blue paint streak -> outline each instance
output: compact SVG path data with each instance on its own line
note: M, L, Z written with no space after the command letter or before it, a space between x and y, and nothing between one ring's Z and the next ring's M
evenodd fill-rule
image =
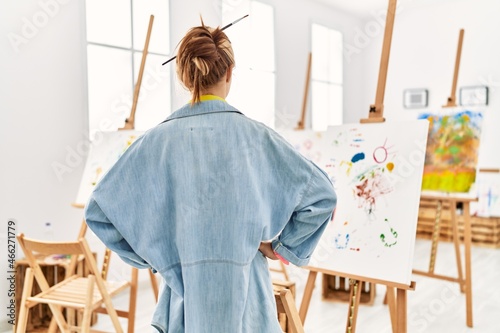
M358 153L356 154L352 157L351 162L355 163L361 160L365 159L365 154L363 153Z

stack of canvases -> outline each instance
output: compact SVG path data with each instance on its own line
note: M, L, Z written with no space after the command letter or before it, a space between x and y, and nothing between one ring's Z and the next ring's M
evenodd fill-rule
M483 117L481 112L467 111L433 114L422 114L420 118L429 120L429 130L422 188L426 190L477 195L479 199L478 203L472 204L471 209L472 216L471 221L473 244L491 247L500 247L500 202L498 194L500 187L500 180L490 177L499 177L500 175L490 175L480 174L476 178L476 172L482 122ZM445 206L438 212L437 202L430 200L422 200L419 212L419 220L417 228L417 237L424 238L431 238L436 222L436 217L440 217L440 240L452 241L451 215L449 206ZM460 207L455 207L458 211L457 217L460 237L463 237L463 218L460 213Z

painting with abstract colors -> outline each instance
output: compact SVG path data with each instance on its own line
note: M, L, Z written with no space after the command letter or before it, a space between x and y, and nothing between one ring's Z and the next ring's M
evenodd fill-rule
M429 128L426 158L424 170L422 189L429 190L451 192L468 192L475 180L482 122L484 117L481 112L470 111L448 112L444 112L438 113L428 113L419 115L419 119L427 119L429 122Z
M86 204L93 190L102 177L116 162L130 145L140 136L145 132L130 130L123 131L107 132L99 132L95 135L95 139L91 143L89 152L75 203L75 204L84 205Z
M426 119L409 122L366 124L356 124L331 127L325 132L299 131L282 131L282 135L307 158L311 160L324 170L331 180L338 196L337 209L308 265L334 272L339 275L363 277L408 285L411 281L413 255L428 127Z

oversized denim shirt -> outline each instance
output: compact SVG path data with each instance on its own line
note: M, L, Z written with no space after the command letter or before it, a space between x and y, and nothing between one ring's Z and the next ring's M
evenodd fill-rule
M274 333L280 332L267 260L258 250L261 241L273 240L273 249L291 263L301 266L307 263L325 228L336 205L336 196L329 178L315 165L301 155L279 135L271 129L246 117L224 101L210 100L182 107L159 125L148 131L134 142L104 177L96 187L85 209L86 222L96 235L125 261L135 267L152 269L160 274L163 281L152 324L161 333Z

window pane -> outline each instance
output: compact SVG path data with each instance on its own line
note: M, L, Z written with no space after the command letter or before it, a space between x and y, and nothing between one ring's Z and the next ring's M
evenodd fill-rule
M121 0L109 0L105 1L91 0L86 0L86 11L87 41L100 43L129 48L131 47L131 19L130 2Z
M154 15L154 19L148 51L157 53L168 54L169 52L169 11L168 0L142 0L133 2L133 26L134 49L139 50L143 50L146 38L150 17L150 15Z
M343 62L342 53L343 42L342 35L339 31L333 30L330 29L328 39L328 60L329 74L328 81L333 83L342 84L343 80L343 73L342 66Z
M331 125L340 125L343 121L343 69L342 46L343 40L341 32L316 24L312 24L312 51L313 55L312 66L312 126L314 130L322 131Z
M322 26L313 23L312 28L312 71L311 73L313 81L314 80L328 81L328 29Z
M235 56L236 66L240 68L250 68L252 57L252 46L250 34L251 23L250 25L251 16L241 21L236 25L225 31L231 43ZM222 1L222 25L228 24L250 13L250 1L244 1L237 3L237 6L233 6L233 2L229 3L225 1Z
M135 129L140 130L147 130L155 126L164 120L171 113L170 100L170 70L171 66L161 66L162 60L165 59L161 56L149 54L146 59L145 69L144 69L138 102L135 115ZM134 56L135 63L134 70L135 68L134 84L136 84L140 68L142 57L142 53L137 52ZM133 100L133 95L130 99Z
M241 110L244 114L269 126L274 128L275 118L275 87L274 16L274 7L257 1L242 0L236 3L222 1L223 24L229 23L247 14L251 15L226 31L231 42L235 55L236 66L233 75L231 91L228 97L228 102Z
M227 99L228 103L231 104L242 112L248 117L261 122L270 127L274 127L275 83L275 77L274 73L243 69L239 68L234 72L231 89Z
M312 81L312 128L316 131L322 131L326 130L328 126L341 125L343 120L343 90L341 86L322 82Z
M130 114L131 106L130 98L132 91L132 72L130 52L107 47L87 45L88 59L88 82L89 116L89 125L91 137L98 130L103 131L114 130L123 126L125 118Z
M342 86L336 85L331 83L328 88L329 107L328 108L328 126L341 125L343 122L343 90Z
M273 7L256 1L252 1L251 4L250 19L251 25L250 29L251 33L252 57L252 61L251 65L254 70L274 71L275 67L274 58L274 16Z

